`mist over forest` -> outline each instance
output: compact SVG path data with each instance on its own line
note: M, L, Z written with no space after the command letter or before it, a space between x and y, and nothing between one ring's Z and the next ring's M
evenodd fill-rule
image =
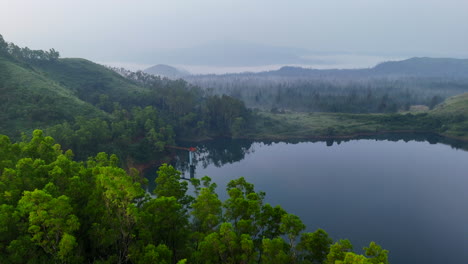
M215 94L225 94L244 101L248 107L266 110L284 110L314 112L378 113L391 113L410 110L411 106L423 105L431 109L436 105L451 96L468 92L468 60L421 58L414 58L403 61L384 62L372 68L366 69L334 70L322 70L283 66L280 70L255 73L249 73L214 75L189 75L182 78L195 85L202 87L210 93Z

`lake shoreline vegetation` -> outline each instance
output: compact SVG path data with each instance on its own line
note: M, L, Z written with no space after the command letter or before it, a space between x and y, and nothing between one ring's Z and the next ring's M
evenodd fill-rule
M310 112L287 108L293 99L301 96L304 85L287 92L278 89L281 96L263 95L263 87L253 97L262 110L246 106L240 92L221 93L181 80L171 80L141 72L106 67L84 59L61 58L58 51L30 50L5 41L0 34L0 135L0 211L0 263L303 263L343 264L348 263L388 263L388 252L372 241L362 255L353 252L351 243L347 240L332 241L324 230L304 234L305 226L297 216L289 214L280 207L263 203L264 193L255 191L253 185L241 178L230 182L226 188L228 199L220 202L215 191L216 186L208 177L192 180L195 190L195 197L187 195L187 182L180 181L181 173L166 164L175 153L166 146L177 145L184 140L195 142L220 137L265 140L314 139L344 139L388 133L406 132L431 133L468 142L468 94L449 96L464 89L464 80L459 83L449 78L451 91L439 96L438 87L413 101L397 101L402 89L406 89L407 79L396 93L384 95L379 89L388 85L379 81L369 83L366 92L355 90L349 94L343 94L341 84L333 88L337 94L321 93L322 85L309 96L330 112L324 112L304 105ZM147 183L140 173L154 164L161 164L152 196L141 187ZM415 113L408 112L410 102L430 104L427 111ZM366 108L348 108L365 98ZM272 102L277 105L268 110L264 107ZM410 85L421 79L411 79ZM329 108L338 103L341 108Z

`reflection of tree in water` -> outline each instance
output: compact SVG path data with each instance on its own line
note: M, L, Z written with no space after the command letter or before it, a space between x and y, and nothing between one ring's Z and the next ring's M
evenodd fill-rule
M252 145L255 142L251 140L236 140L224 139L211 142L208 142L204 145L199 147L203 154L199 156L199 159L202 163L204 168L211 164L215 165L216 167L220 167L226 164L231 163L237 162L244 159L246 154L254 152Z
M205 169L208 165L213 164L218 167L222 166L229 163L233 163L244 159L246 154L254 152L252 145L254 141L241 139L218 139L216 140L199 143L194 146L198 149L195 153L194 165L197 166L201 164ZM175 160L174 164L178 170L185 171L189 171L188 156L188 151L178 151L178 154Z
M197 149L194 161L195 166L201 165L205 168L211 164L220 167L226 164L234 163L243 160L246 155L254 152L255 143L261 143L268 146L274 143L282 142L290 144L296 144L304 142L323 142L328 146L332 146L335 144L339 144L353 140L367 139L381 141L398 141L402 140L405 142L413 141L422 142L428 142L432 144L440 143L452 146L452 148L468 150L468 143L447 138L435 134L419 133L390 133L368 136L362 136L350 139L331 138L331 139L301 139L277 141L257 141L242 139L219 139L195 144L186 143L181 145L188 147L195 146ZM183 172L189 172L189 162L188 151L179 151L178 149L177 154L172 164L179 170Z
M435 144L439 143L451 146L453 148L458 149L462 149L468 152L468 142L458 140L444 137L436 134L420 133L388 133L384 134L375 135L367 136L362 136L350 139L342 139L338 138L325 140L327 147L328 146L333 146L335 143L339 145L343 142L348 142L348 141L365 139L369 140L373 139L377 141L389 141L396 142L401 140L405 142L415 141L418 142L427 142L431 144ZM301 142L320 142L324 140L305 140Z

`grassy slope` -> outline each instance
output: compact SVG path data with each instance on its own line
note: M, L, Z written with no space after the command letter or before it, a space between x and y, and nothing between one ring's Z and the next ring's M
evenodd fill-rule
M17 61L9 57L0 56L0 134L5 134L17 138L21 132L27 132L37 128L43 129L49 126L72 120L77 116L84 116L89 118L96 117L104 118L109 115L92 105L99 103L100 95L106 95L109 102L119 102L123 104L138 100L147 90L138 86L110 70L100 65L84 59L61 59L55 62L39 62L32 64Z
M104 116L102 112L91 105L77 98L71 90L48 78L38 71L28 65L0 56L0 92L1 96L0 107L0 133L12 136L17 136L20 132L26 132L36 128L40 128L67 120L69 120L78 113L85 116Z
M431 115L442 118L446 120L453 120L453 121L445 125L445 130L442 134L446 136L459 138L468 141L468 93L463 94L449 98L447 100L435 107L435 109L430 112Z
M361 135L391 132L400 132L409 131L438 133L447 136L468 141L468 94L462 94L448 99L433 110L426 113L412 114L405 113L399 114L351 114L329 113L303 113L289 112L281 114L274 114L267 112L259 112L260 119L253 130L245 136L260 139L281 139L304 138L329 138L350 137Z
M290 112L283 114L274 114L267 112L260 112L261 121L258 122L254 131L249 136L256 138L285 139L296 138L305 138L335 136L342 136L360 133L371 133L384 128L370 116L379 116L379 114L373 115L342 114L330 113L300 113Z
M436 106L434 110L432 110L432 114L437 115L462 115L466 117L468 117L468 93L467 93L460 95L449 98L444 102Z
M34 67L41 71L49 78L72 90L81 99L94 104L98 103L98 94L105 94L110 97L110 101L118 101L124 103L129 100L135 99L147 90L138 86L111 70L103 66L84 59L67 58L61 59L56 63L46 63L36 64Z

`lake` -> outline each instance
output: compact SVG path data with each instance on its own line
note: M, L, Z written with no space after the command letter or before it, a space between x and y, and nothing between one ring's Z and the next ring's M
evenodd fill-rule
M265 201L273 205L279 204L290 213L298 215L307 226L307 231L314 231L318 228L324 228L334 240L346 238L352 242L356 251L374 241L390 252L390 262L395 264L434 263L464 263L468 258L468 151L455 148L463 145L456 142L448 144L439 143L441 138L422 135L392 135L370 139L318 142L256 142L245 140L218 140L198 144L195 177L210 176L218 185L218 192L222 200L226 199L225 186L229 181L242 176L255 185L257 191L266 191ZM188 153L181 152L176 166L188 176L187 165Z

